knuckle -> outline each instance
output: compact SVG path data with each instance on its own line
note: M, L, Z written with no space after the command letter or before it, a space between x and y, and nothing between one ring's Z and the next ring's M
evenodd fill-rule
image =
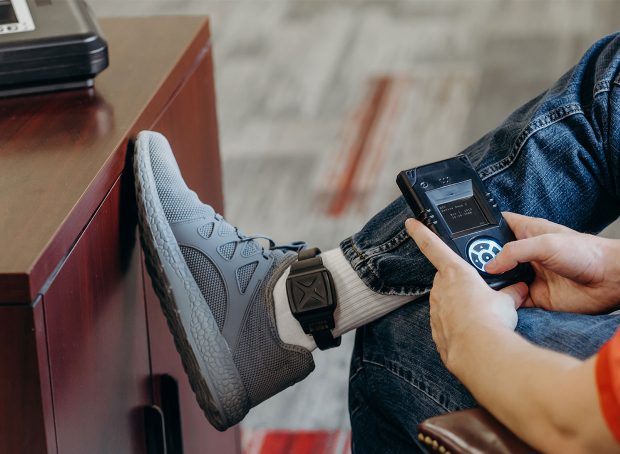
M531 217L524 225L524 232L527 238L535 235L540 229L546 225L546 220L542 218L538 217Z
M561 246L561 239L557 236L559 235L551 234L544 234L541 241L543 246L547 249L554 251L560 248Z
M534 218L533 219L533 223L538 227L543 227L548 228L551 223L547 220L541 217L536 217Z
M444 271L445 277L450 280L454 279L458 276L465 272L469 272L469 267L465 268L464 268L459 264L452 262L446 265L443 271Z
M429 238L425 237L418 241L418 246L420 249L425 251L429 249L431 245L431 242Z
M515 250L515 242L513 241L514 242L509 242L506 244L504 246L498 257L508 257L514 254Z

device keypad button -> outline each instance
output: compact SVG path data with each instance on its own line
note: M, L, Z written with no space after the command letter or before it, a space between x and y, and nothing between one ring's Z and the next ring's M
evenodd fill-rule
M495 258L495 256L502 250L502 244L491 238L486 238L478 238L470 243L467 250L467 254L470 261L478 270L483 271L486 264Z
M475 250L476 252L480 252L489 248L489 246L488 244L483 242L478 244L471 249Z

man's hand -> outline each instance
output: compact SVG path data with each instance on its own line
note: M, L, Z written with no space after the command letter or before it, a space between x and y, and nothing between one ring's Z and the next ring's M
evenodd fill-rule
M530 295L523 307L536 307L557 311L594 314L608 312L619 307L620 297L620 241L607 239L574 231L568 228L543 219L528 217L512 213L504 213L504 217L515 234L517 241L506 244L497 257L486 265L485 271L496 274L510 270L519 263L530 262L536 271L536 277L530 287Z
M435 234L416 219L408 219L405 225L408 232L417 244L421 251L437 269L430 295L430 314L432 335L444 363L450 368L450 354L454 347L461 343L467 335L475 335L478 330L492 328L502 328L513 331L518 320L516 310L528 297L528 287L522 282L498 291L491 289L474 268L453 251Z
M498 291L491 290L473 267L454 252L437 236L418 221L409 218L406 223L407 230L422 251L438 270L430 295L430 312L432 335L445 366L466 386L478 402L519 437L536 449L545 452L617 452L618 445L608 428L601 412L595 380L595 357L583 362L574 358L535 346L512 331L517 323L516 309L528 298L528 287L522 282ZM571 246L577 239L569 229L531 219L528 227L515 215L506 214L506 217L518 238L529 238L526 234L534 236L540 227L555 228L558 235L569 234ZM573 259L554 262L563 253L550 254L545 260L569 276L564 279L601 279L590 266L577 272L571 265ZM528 257L527 261L536 261L537 248L532 248L527 255L510 255L512 247L505 247L495 260L507 270L520 261L519 257ZM534 223L537 229L532 233Z

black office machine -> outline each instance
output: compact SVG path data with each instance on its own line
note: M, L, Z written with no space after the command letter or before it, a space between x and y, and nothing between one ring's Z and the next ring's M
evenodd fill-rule
M490 286L497 289L521 281L530 282L533 278L533 270L529 264L521 264L509 271L500 275L493 275L485 272L485 265L495 257L507 242L516 240L491 194L486 188L466 156L462 155L453 158L407 170L398 174L397 183L415 216L424 223L458 254L475 267Z
M12 96L94 86L93 78L108 66L108 49L90 8L83 0L0 0L0 97Z

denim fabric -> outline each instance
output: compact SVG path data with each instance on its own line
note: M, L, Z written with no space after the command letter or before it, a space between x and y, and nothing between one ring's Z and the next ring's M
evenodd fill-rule
M597 42L586 52L581 61L549 89L513 113L497 128L463 151L472 161L502 209L532 216L543 217L580 231L598 232L619 216L620 174L620 35L610 35ZM414 449L416 424L430 416L475 405L475 401L463 387L442 365L430 335L427 304L409 304L378 321L358 330L351 371L350 408L355 452L401 452ZM369 287L380 293L417 296L427 293L432 282L434 269L418 250L404 230L404 220L412 215L404 200L400 197L369 221L361 231L341 243L341 247L352 266ZM553 313L529 309L519 311L519 332L534 343L582 358L592 355L613 333L620 323L620 315L593 316Z
M358 330L356 334L355 349L351 366L349 392L349 409L353 433L352 440L354 453L397 453L414 452L418 449L416 426L424 419L448 412L477 406L476 402L466 389L444 366L436 350L430 333L427 297L404 306L385 317ZM604 342L612 336L620 323L620 314L594 316L551 312L538 309L520 309L517 331L535 344L584 359L597 352Z
M548 90L516 111L500 126L463 151L472 161L502 210L545 218L580 231L598 232L619 216L620 174L620 119L617 114L620 108L620 78L617 73L620 62L620 37L612 35L601 40L589 49L580 62ZM355 270L368 286L379 293L415 296L427 293L435 271L404 230L404 221L413 215L401 196L375 216L357 233L341 243L341 249Z

